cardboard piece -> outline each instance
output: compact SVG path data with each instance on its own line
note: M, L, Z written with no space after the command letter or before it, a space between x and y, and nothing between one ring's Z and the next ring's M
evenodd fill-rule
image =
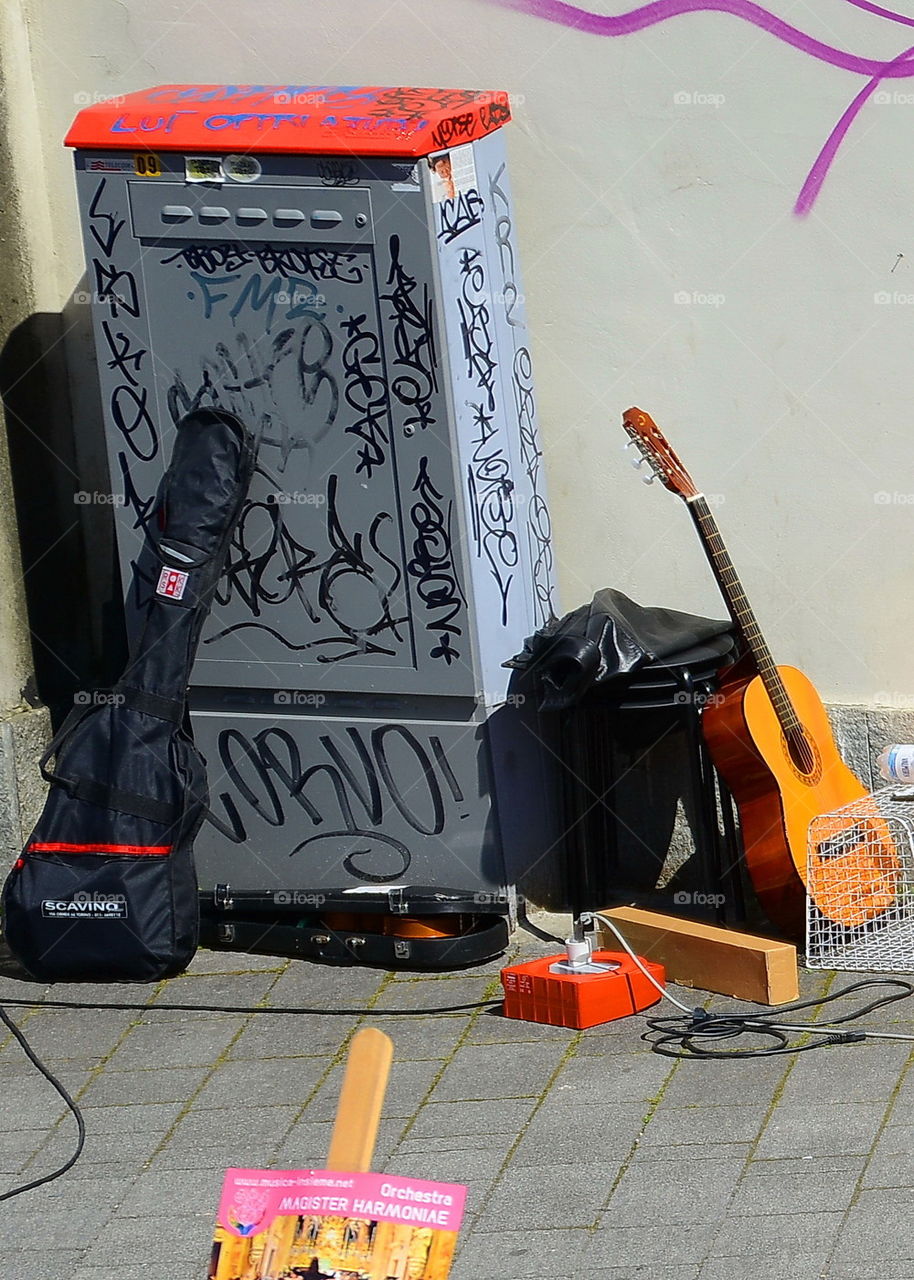
M640 908L622 907L603 911L617 926L630 946L642 957L663 964L668 981L753 1002L775 1005L787 1003L798 999L797 949L791 944ZM601 946L618 948L618 943L611 931L601 925Z

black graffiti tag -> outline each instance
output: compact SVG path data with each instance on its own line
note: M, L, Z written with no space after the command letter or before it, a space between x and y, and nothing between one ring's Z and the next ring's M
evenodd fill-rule
M381 301L390 303L391 308L388 317L393 323L392 334L395 356L393 363L395 367L407 371L396 375L391 384L391 389L397 400L408 410L403 426L411 430L432 426L437 422L432 413L432 397L438 392L437 359L434 336L432 302L427 284L420 288L415 278L406 270L401 259L401 243L398 235L391 235L389 242L390 266L386 282L391 291L381 295Z
M382 829L394 809L412 831L423 837L441 835L455 806L464 803L464 796L438 735L418 735L404 725L387 722L368 731L348 725L344 741L337 735L318 735L315 762L304 765L300 744L289 730L271 725L249 737L238 727L220 732L217 750L230 787L219 795L230 839L240 844L248 838L249 812L272 827L285 827L290 805L298 828L302 814L318 831L290 849L289 858L309 850L311 857L322 851L340 859L347 874L364 883L387 884L405 874L412 856L405 842Z
M120 235L126 220L102 205L108 182L103 178L98 183L89 206L88 226L91 236L99 247L102 257L93 257L91 264L98 305L107 307L108 315L101 322L102 334L112 356L107 366L116 373L117 379L109 394L108 411L111 419L133 456L143 462L151 462L159 452L159 434L150 407L148 387L141 385L148 349L136 342L122 313L131 319L142 320L140 295L134 271L118 264L114 257ZM120 454L124 486L140 502L126 462L127 454Z
M317 172L323 186L336 188L357 185L359 181L359 173L357 165L353 162L336 157L322 157L317 160Z
M461 296L457 299L464 353L468 375L485 394L487 411L493 413L495 408L495 342L491 327L491 317L483 257L479 248L465 248L460 255L461 285Z
M100 207L107 185L107 179L102 178L96 188L89 206L88 219L89 231L106 260L111 258L121 231L127 220L118 217L116 213L107 212Z
M430 657L442 659L448 666L461 655L452 645L452 637L462 635L462 629L458 622L464 603L464 597L457 579L451 535L452 502L444 504L443 494L435 486L428 473L428 457L422 457L419 462L417 477L412 489L418 498L410 507L410 520L413 526L412 556L407 565L407 572L415 580L417 593L429 616L426 625L426 631L439 633L437 646L430 651Z
M511 119L511 113L510 106L505 102L496 100L480 104L480 116L483 126L487 130L493 130L499 127Z
M499 257L499 263L502 279L502 290L505 303L505 317L509 325L516 326L522 323L514 314L519 298L516 276L515 258L512 237L513 227L510 204L507 193L500 184L506 167L503 163L489 179L489 196L492 210L495 214L495 234Z
M346 343L342 353L342 363L346 378L344 392L346 404L358 415L355 421L345 427L346 433L357 436L364 444L358 451L359 461L355 473L364 472L369 480L375 468L383 465L386 460L386 449L389 444L389 428L388 389L383 370L380 337L367 325L367 314L351 315L341 324Z
M529 482L529 499L526 511L526 539L531 567L534 602L537 621L541 625L554 616L552 577L553 561L550 517L543 493L542 454L538 437L530 355L527 347L517 344L523 333L521 319L514 314L519 298L510 201L503 185L505 166L501 165L489 181L489 199L495 218L495 233L507 321L513 328L515 350L512 362L511 381L522 463Z
M229 410L259 428L263 442L280 450L279 470L284 472L293 451L303 451L308 460L333 426L339 410L339 386L330 366L333 349L333 336L319 313L308 311L300 329L289 326L276 333L267 343L253 339L243 330L235 332L235 350L222 341L216 343L212 354L202 358L202 378L192 390L178 371L168 392L168 406L173 421L177 422L183 414L207 405Z
M466 473L472 525L471 531L477 554L485 556L498 589L501 602L501 624L507 625L509 593L519 558L517 537L513 527L515 514L510 462L498 438L498 432L492 418L484 412L482 405L474 405L475 422L480 434L473 440L474 450Z
M338 509L338 477L331 475L328 482L325 507L325 534L331 550L324 558L292 535L285 522L281 502L247 500L237 526L217 594L219 604L228 605L237 592L252 615L251 620L230 624L204 640L208 645L235 633L250 630L263 631L291 652L314 651L317 663L336 663L373 653L393 656L404 639L401 629L408 620L398 607L402 571L382 547L382 535L394 525L389 513L381 511L370 520L366 534L346 531ZM264 622L270 609L296 599L310 623L325 625L325 633L305 642L294 641L286 633L293 623L287 610Z
M367 114L384 116L395 115L410 119L422 119L432 111L439 110L455 111L475 101L479 95L471 90L427 89L397 86L385 89L378 94L373 104L366 108Z
M468 111L443 119L435 128L432 133L432 142L437 149L444 149L457 143L470 141L474 137L480 120L474 112Z
M436 237L445 244L449 244L467 231L481 224L484 202L478 191L472 189L466 192L458 193L454 199L441 201L438 206L439 229Z
M527 515L527 539L530 552L535 603L538 619L542 624L554 616L552 579L553 557L550 516L542 491L541 465L542 455L536 428L535 403L532 380L532 365L528 348L522 347L515 352L512 370L512 383L519 433L522 461L527 474L531 491Z
M254 264L264 275L277 274L287 276L309 276L319 280L335 280L345 283L361 284L365 277L365 254L286 244L249 245L233 242L189 243L160 261L162 265L182 266L205 275L213 275L221 272L234 273Z

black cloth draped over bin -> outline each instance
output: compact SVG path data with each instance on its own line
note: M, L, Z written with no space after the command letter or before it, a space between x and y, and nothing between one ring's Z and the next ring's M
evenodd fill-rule
M700 730L700 711L717 688L719 671L740 656L732 621L711 619L661 607L643 607L616 589L598 590L591 602L550 623L526 641L522 652L506 664L534 688L543 716L542 731L552 738L563 821L563 906L573 910L598 909L610 902L636 900L668 910L686 893L692 904L713 900L720 920L725 900L734 914L742 912L742 894L733 869L739 858L728 801L722 810L723 833L719 832L716 779ZM680 803L692 834L693 857L673 835Z
M539 684L541 710L561 710L579 703L594 686L626 681L643 668L657 661L668 667L719 657L721 665L732 660L734 645L731 620L715 620L661 607L643 607L618 590L606 588L597 592L590 603L548 623L525 642L523 651L504 665L531 674Z

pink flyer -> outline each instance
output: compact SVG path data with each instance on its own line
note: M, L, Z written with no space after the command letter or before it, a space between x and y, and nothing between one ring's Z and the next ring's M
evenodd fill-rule
M209 1280L297 1280L301 1277L329 1280L444 1280L449 1273L466 1197L466 1187L374 1173L345 1173L309 1170L228 1169L224 1181L208 1275Z

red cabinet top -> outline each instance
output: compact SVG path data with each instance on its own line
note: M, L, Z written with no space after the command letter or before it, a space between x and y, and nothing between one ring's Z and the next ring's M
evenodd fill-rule
M511 118L507 93L435 88L271 85L163 85L95 103L79 111L66 137L65 145L86 149L172 150L213 152L355 154L421 156L469 142L500 127Z

